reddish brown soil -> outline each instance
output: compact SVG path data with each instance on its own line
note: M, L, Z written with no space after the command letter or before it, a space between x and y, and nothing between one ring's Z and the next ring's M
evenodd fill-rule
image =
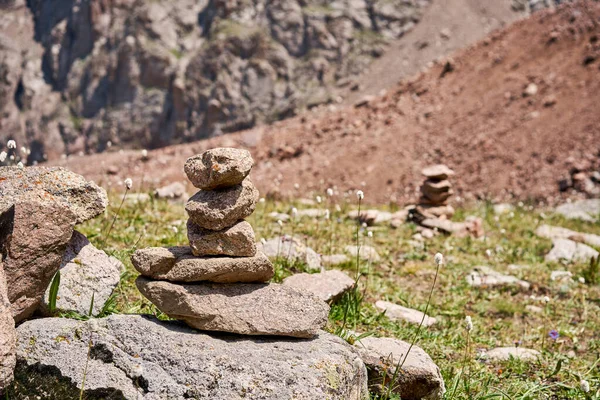
M111 153L71 159L66 162L71 169L99 182L116 182L130 176L139 182L143 176L155 186L173 180L184 180L182 167L186 157L215 146L239 146L249 148L257 162L252 177L263 193L276 190L284 195L301 196L312 191L324 192L327 187L336 186L341 190L362 189L370 202L396 201L402 203L414 200L421 180L420 169L432 163L445 163L456 171L455 184L459 196L464 198L487 197L498 199L532 199L555 202L559 193L557 180L567 176L574 163L586 163L598 169L600 160L600 4L590 2L587 7L581 2L574 6L566 5L555 11L542 12L493 34L483 41L454 55L453 71L443 74L444 66L442 62L422 74L389 89L387 94L360 108L324 109L269 126L191 144L171 147L151 152L147 162L142 162L140 152ZM523 92L529 83L535 83L539 90L534 96L524 96ZM106 175L108 167L118 169L116 175Z

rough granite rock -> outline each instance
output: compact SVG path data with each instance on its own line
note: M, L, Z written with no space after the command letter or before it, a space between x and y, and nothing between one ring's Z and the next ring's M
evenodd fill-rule
M455 175L454 171L449 168L445 165L441 164L437 164L424 168L421 172L426 178L431 179L440 180L444 180L451 176Z
M300 238L285 235L267 240L263 243L259 244L259 249L263 251L268 257L273 258L281 257L285 258L306 264L306 267L311 271L318 271L322 269L321 262L321 256L311 248L306 246L304 242Z
M38 307L52 278L61 265L62 259L77 219L70 209L59 203L19 202L0 213L0 251L4 259L4 267L8 288L8 295L15 321L18 322L31 315Z
M164 281L151 281L143 277L137 277L136 284L141 293L159 308L163 312L173 318L185 321L189 326L202 330L218 331L250 335L272 335L305 338L313 337L326 325L328 318L329 306L313 295L278 284L216 284L212 283L198 284L175 284Z
M506 275L498 272L486 266L478 266L467 276L466 280L469 285L475 287L520 287L527 290L530 286L529 282L521 280L511 275Z
M15 322L13 318L7 292L7 285L2 260L0 255L0 392L4 392L4 389L13 381L13 373L16 362L16 343L17 337L15 329Z
M337 300L347 291L353 288L355 284L355 280L351 278L345 273L338 270L331 270L313 274L303 273L293 275L283 280L282 284L302 291L308 291L326 302L331 302Z
M347 253L355 260L358 252L360 258L365 261L378 262L381 258L377 251L374 247L366 245L361 245L357 251L357 245L347 245L344 249L346 253Z
M599 252L584 244L567 239L555 239L553 242L553 246L550 252L545 256L545 260L551 262L559 262L562 260L570 262L589 262L592 257L599 257Z
M193 255L190 247L182 247L138 249L131 257L132 264L142 275L154 279L165 280L177 282L189 282L208 281L222 283L247 282L265 282L272 278L274 274L273 266L269 259L260 251L252 257L197 257Z
M184 166L184 170L192 184L196 187L202 190L208 190L233 186L240 184L249 174L254 162L249 151L243 149L229 148L216 148L205 151L204 153L188 158Z
M581 242L587 244L591 246L600 247L600 235L591 234L574 231L565 228L552 226L548 225L542 225L536 229L536 235L550 239L568 239L577 242Z
M104 319L85 321L50 318L29 321L18 327L18 363L16 374L21 383L9 394L10 398L21 398L28 393L46 393L48 399L78 400L86 364L90 334L92 344L86 378L84 398L91 400L113 398L133 400L182 399L186 398L242 400L247 398L272 400L296 398L301 399L368 400L366 369L356 350L336 336L321 331L311 340L223 335L212 335L198 332L176 321L159 321L150 317L135 315L113 315Z
M251 257L255 255L257 250L256 248L255 235L252 227L247 221L241 221L232 226L219 231L205 229L197 225L191 221L188 221L187 226L188 238L193 254L197 256L223 255L241 257Z
M482 357L487 361L493 362L494 361L507 361L511 358L519 359L525 361L531 361L535 360L540 356L540 352L536 350L519 347L498 347L500 348L495 348L484 353Z
M587 199L585 200L581 200L571 203L566 203L556 207L555 212L562 215L568 219L579 219L590 222L596 222L600 216L600 199Z
M386 301L377 301L375 306L381 310L385 311L385 315L391 320L397 321L398 320L405 321L409 323L418 325L423 320L423 325L427 327L433 325L437 322L436 318L427 316L423 319L423 312L405 307Z
M119 283L121 273L124 269L123 264L117 259L108 255L91 244L87 238L81 233L74 231L65 251L60 268L60 282L56 304L57 309L64 311L73 311L88 316L93 297L92 315L98 315ZM50 289L48 287L41 305L43 311L47 310Z
M439 368L425 351L417 346L413 346L402 367L402 372L398 373L396 382L393 388L393 392L400 395L403 400L441 400L445 392L445 384ZM379 393L385 392L382 382L384 375L388 377L394 376L398 363L402 362L410 346L407 342L392 338L379 338L370 336L361 339L355 344L367 368L369 376L369 386L372 391Z
M259 196L258 191L249 178L245 178L241 184L231 187L207 191L202 189L190 198L185 207L190 219L200 227L211 230L221 230L230 226L252 214L255 209Z

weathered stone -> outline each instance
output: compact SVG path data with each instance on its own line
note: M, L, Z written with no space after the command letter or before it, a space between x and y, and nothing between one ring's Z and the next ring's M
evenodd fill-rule
M28 317L37 309L53 276L59 268L67 245L72 235L74 225L77 218L70 209L57 202L20 202L7 208L0 215L0 252L5 257L4 264L8 290L8 296L11 303L12 312L16 322Z
M271 212L270 214L269 212L269 217L275 221L281 220L283 222L289 221L290 217L288 214L275 212Z
M600 247L600 235L591 234L574 231L565 228L552 226L548 225L542 225L536 229L536 234L539 236L550 239L568 239L577 242L585 243L592 246Z
M39 319L26 322L18 328L18 358L17 377L24 378L11 390L27 393L46 393L49 399L78 399L87 363L84 398L91 400L114 398L134 400L182 399L186 398L207 399L300 399L368 400L366 370L357 351L338 337L322 331L312 340L224 335L211 335L195 331L176 321L159 321L151 317L135 315L113 315L107 318L87 321L53 318ZM89 360L87 355L90 337L92 344ZM11 392L9 398L20 398L17 393Z
M397 321L398 320L405 321L417 325L423 320L423 326L429 326L434 325L437 321L435 317L425 316L424 321L423 318L424 312L408 308L386 301L377 301L375 306L381 310L385 311L385 315L391 320Z
M219 231L215 231L202 228L189 220L187 224L188 238L192 252L196 256L222 255L244 257L253 257L257 252L254 232L251 225L245 221L241 221L230 227Z
M517 286L526 289L530 287L529 283L510 275L505 275L485 266L478 266L466 278L469 285L476 287L504 287Z
M512 211L514 210L514 208L511 204L505 203L499 203L501 204L496 204L493 206L494 214L499 215L503 214L507 214Z
M365 261L369 261L376 262L380 261L381 258L377 251L374 247L366 245L361 245L357 251L357 246L353 245L349 245L344 248L345 252L355 259L356 259L358 253L359 258Z
M233 225L238 221L244 219L254 212L259 196L258 191L248 178L240 184L235 186L222 189L210 190L200 190L190 198L185 207L188 214L191 220L202 228L213 230L220 230Z
M7 204L14 204L18 202L36 202L42 204L52 204L57 203L65 209L69 209L75 216L77 224L90 219L104 212L108 202L106 191L92 182L85 180L82 176L58 167L27 167L23 169L15 167L0 167L0 203Z
M204 190L208 190L234 186L240 184L249 174L254 162L249 151L241 149L229 148L217 148L208 150L201 154L188 158L185 164L184 169L189 179L195 187Z
M321 270L321 256L315 252L312 248L306 246L301 239L285 235L283 236L274 238L267 240L259 245L259 248L269 257L274 258L281 257L285 258L306 264L307 269L311 271L316 271Z
M183 199L188 197L186 190L186 188L184 184L180 182L174 182L170 184L157 189L154 192L154 196L159 199L176 200Z
M406 358L399 373L393 387L393 393L399 394L403 400L437 400L442 399L445 392L445 384L439 368L422 348L414 345L406 357L410 344L401 340L390 338L379 338L370 336L362 339L355 344L367 368L369 376L369 386L372 391L378 393L385 393L391 379L395 374L397 366ZM386 376L386 385L382 384Z
M599 252L584 244L575 242L576 241L565 239L555 239L553 242L553 246L550 252L545 256L545 260L549 262L558 262L562 260L570 262L588 262L593 257L599 257Z
M429 179L444 180L449 177L454 175L454 171L449 168L445 165L441 164L437 164L424 168L421 172L425 177Z
M355 286L355 281L342 271L336 270L330 270L319 273L312 274L302 273L293 275L285 279L281 284L303 291L308 291L324 301L329 302L337 300L347 291L351 289Z
M600 215L600 199L588 199L586 200L582 200L571 203L566 203L557 207L554 211L569 219L580 219L584 221L593 222L597 221Z
M12 315L10 302L8 298L6 277L5 276L2 260L0 255L0 392L4 392L4 389L13 381L13 373L16 362L16 343L17 337L15 329L15 322Z
M552 271L551 274L550 278L552 281L571 282L573 274L569 271L565 271L555 270L557 271Z
M296 214L297 218L321 218L325 216L326 210L324 209L320 209L313 208L309 209L302 209L298 210Z
M455 210L451 205L432 205L422 204L416 206L416 210L426 218L443 218L447 219L451 218L454 214Z
M321 260L324 265L337 265L349 262L350 258L345 254L333 254L331 255L323 255L321 256Z
M170 248L153 248L139 249L132 255L131 260L134 267L143 275L150 278L178 282L189 282L208 281L222 283L245 282L265 282L272 278L274 271L273 266L267 257L260 251L251 257L195 257L190 247L172 247Z
M367 210L361 210L359 217L358 210L354 210L348 213L348 217L351 219L358 220L362 223L366 223L367 225L372 226L381 224L386 223L392 220L393 214L389 212L381 211L374 209L369 209Z
M151 281L143 277L137 277L136 284L141 293L166 314L174 318L182 320L192 327L202 330L218 331L250 335L273 335L306 338L314 337L327 324L329 308L327 304L313 295L278 284L175 284L164 281Z
M93 246L83 234L74 231L65 251L60 268L60 283L56 303L56 309L66 311L74 311L83 315L88 315L93 298L92 316L99 314L110 297L120 280L120 275L124 268L123 264L118 260ZM47 311L50 289L48 286L41 306L43 310Z
M485 354L481 357L490 362L499 361L507 361L513 358L518 359L524 361L533 361L537 359L540 355L539 351L536 350L518 347L498 347L500 348L495 348L484 353Z

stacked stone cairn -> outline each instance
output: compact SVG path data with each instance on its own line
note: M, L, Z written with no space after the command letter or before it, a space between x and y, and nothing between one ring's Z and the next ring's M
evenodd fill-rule
M138 288L158 309L173 318L180 319L195 329L251 335L274 335L306 338L315 336L327 322L329 306L315 296L280 284L266 283L274 276L274 269L269 259L257 249L254 232L251 225L244 220L254 212L259 196L258 191L248 176L254 161L247 150L229 148L216 148L187 159L184 169L192 184L200 190L189 199L185 207L189 217L187 225L189 245L167 248L149 248L137 250L132 256L132 263L141 275L136 282Z
M437 164L425 168L420 172L425 176L425 180L420 187L421 195L419 203L413 211L412 219L418 222L423 219L430 218L449 218L454 214L454 209L447 203L453 194L452 185L448 178L454 175L454 171L442 164Z

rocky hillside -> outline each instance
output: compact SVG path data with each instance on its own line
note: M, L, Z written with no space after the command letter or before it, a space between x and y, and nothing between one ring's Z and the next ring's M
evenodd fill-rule
M102 151L112 144L127 147L155 147L218 135L294 115L297 109L335 100L333 88L346 85L376 57L383 53L386 40L398 38L417 23L428 0L227 0L144 1L140 0L71 0L58 2L14 0L0 3L0 142L12 138L30 147L29 162L64 154Z

